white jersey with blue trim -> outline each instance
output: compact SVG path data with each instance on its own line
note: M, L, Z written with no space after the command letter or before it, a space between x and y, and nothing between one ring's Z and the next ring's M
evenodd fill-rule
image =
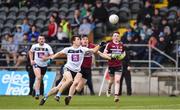
M74 72L80 72L82 63L86 52L90 50L89 49L85 47L79 46L81 47L75 48L71 46L72 47L67 47L60 51L63 53L67 55L67 64L66 62L65 67L69 69Z
M31 49L29 50L32 52L34 52L34 60L37 65L41 67L46 67L48 64L48 62L43 60L42 57L44 56L48 56L53 54L53 51L49 44L45 43L43 45L39 45L39 43L32 45Z

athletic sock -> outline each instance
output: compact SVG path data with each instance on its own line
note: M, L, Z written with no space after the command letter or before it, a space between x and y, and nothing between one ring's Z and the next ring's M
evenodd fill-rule
M61 96L61 92L59 92L55 95L59 97Z
M45 95L44 98L44 100L47 100L48 99L48 95Z
M36 92L35 95L38 96L40 95L40 91L38 90L34 91Z

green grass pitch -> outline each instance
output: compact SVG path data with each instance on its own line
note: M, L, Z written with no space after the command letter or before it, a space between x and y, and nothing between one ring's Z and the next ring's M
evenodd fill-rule
M40 106L38 105L40 101L41 100L35 100L33 97L29 96L0 96L0 109L46 109L67 109L74 109L72 110L87 109L91 110L94 109L110 109L108 110L117 109L163 109L180 109L180 98L178 97L158 96L121 96L120 98L120 102L117 103L113 102L113 97L100 96L74 96L70 104L71 105L65 106L64 101L64 96L62 96L60 103L56 102L53 98L54 97L50 97L44 105L45 106Z

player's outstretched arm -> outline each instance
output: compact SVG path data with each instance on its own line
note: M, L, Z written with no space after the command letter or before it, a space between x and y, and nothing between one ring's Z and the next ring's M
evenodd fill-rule
M89 51L91 51L93 53L97 53L101 47L105 46L106 44L106 42L100 42L99 45L98 45L92 49L89 49Z
M99 51L96 53L103 58L109 60L111 60L111 57L107 54L103 53Z
M55 59L63 55L64 55L64 53L60 51L60 52L57 53L51 56L50 55L50 59Z

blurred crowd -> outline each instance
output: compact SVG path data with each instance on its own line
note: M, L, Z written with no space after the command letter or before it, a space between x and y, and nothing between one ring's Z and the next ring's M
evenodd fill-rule
M111 7L120 7L122 0L110 0L105 4L100 0L75 0L76 7L72 9L72 16L69 16L70 18L62 14L57 11L53 11L49 17L47 28L47 32L40 32L42 31L36 27L38 26L34 24L30 24L28 19L26 16L23 20L23 23L16 25L16 28L14 32L4 34L1 38L1 51L0 58L5 58L5 61L1 61L0 66L13 66L18 67L25 58L30 45L24 45L24 44L36 42L37 38L40 34L46 35L47 42L54 43L69 43L69 39L70 39L72 35L76 34L83 35L89 35L93 31L101 24L105 31L107 29L106 25L108 21L108 15L109 17L108 8ZM178 33L180 24L180 9L177 9L177 11L171 10L164 14L160 13L160 9L156 9L150 0L143 0L143 8L139 12L135 23L133 27L129 26L126 26L127 31L124 34L122 38L122 42L126 44L148 44L152 47L155 47L171 56L172 51L174 47L174 43L179 37ZM1 0L1 4L9 7L16 6L26 6L30 7L32 6L43 7L41 6L50 7L54 2L59 2L55 0L49 1L51 0L19 0L17 3L17 0ZM140 60L148 60L148 47L141 47L129 47L128 49L131 54L131 59ZM152 50L152 59L160 63L164 62L165 57L158 52ZM169 9L177 4L170 0L170 5ZM156 3L163 1L161 0L151 0ZM95 39L100 37L98 36L94 36ZM152 64L153 67L156 67L157 65ZM54 49L58 51L57 47ZM11 59L12 57L12 63Z

